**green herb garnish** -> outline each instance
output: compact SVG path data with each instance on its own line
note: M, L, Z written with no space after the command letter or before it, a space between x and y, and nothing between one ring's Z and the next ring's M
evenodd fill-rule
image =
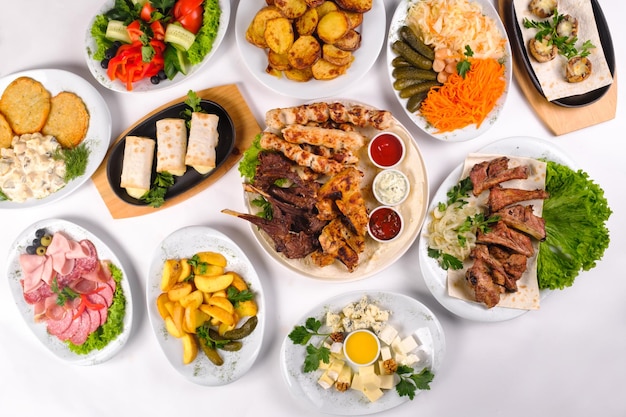
M324 340L331 334L327 333L320 333L319 330L323 324L320 321L312 317L307 319L304 326L295 326L288 336L291 341L295 344L302 345L306 345L313 336L318 336L323 337ZM306 353L304 364L304 372L306 373L318 370L320 361L326 363L330 363L330 350L324 346L317 347L312 344L308 344L306 347Z
M241 160L238 166L238 168L240 175L252 183L256 172L256 168L259 163L258 155L262 150L260 143L261 134L259 132L255 137L250 147L245 151Z
M453 186L447 193L448 200L447 201L447 206L451 205L455 203L459 203L461 207L468 203L465 199L469 197L469 193L473 188L473 184L470 178L466 177L460 181L457 185ZM445 205L444 207L441 211L445 210Z
M215 339L210 336L209 331L209 326L203 325L196 328L196 335L201 338L206 342L206 345L213 349L218 349L223 347L232 341L228 339Z
M0 191L0 201L5 201L9 200L9 198L1 189Z
M457 63L457 71L464 79L466 74L470 69L471 67L471 63L468 58L473 56L474 52L473 51L469 45L466 45L465 48L464 58Z
M200 261L200 257L196 254L195 254L190 258L189 257L188 262L192 269L192 273L193 275L193 271L196 271L201 275L207 272L208 264L209 263Z
M429 385L434 378L434 374L428 369L423 369L420 373L416 374L414 373L414 369L405 365L399 365L396 372L400 378L400 382L396 386L396 390L399 396L408 396L410 400L414 399L416 390L431 390Z
M157 208L164 204L165 200L165 195L170 187L174 184L174 176L167 172L160 172L156 174L156 175L151 188L140 198L147 203L152 207Z
M51 284L51 289L57 296L56 304L60 306L64 306L67 301L73 300L79 296L79 294L67 286L61 289L58 285L57 277L54 277Z
M59 147L53 154L53 159L64 161L66 168L66 172L63 180L67 183L72 180L81 176L85 173L91 151L84 142L83 142L74 148L63 148Z
M570 59L576 56L585 57L590 54L589 50L596 47L588 40L582 43L580 52L575 46L578 41L577 36L559 36L557 33L557 28L561 21L565 19L565 15L555 12L552 18L542 21L535 21L524 18L523 23L524 27L538 29L534 39L540 40L547 39L549 45L556 45L560 55Z
M254 298L254 294L249 290L247 289L240 291L236 288L232 286L227 287L227 298L233 305L237 306L241 302L250 300Z
M449 269L456 270L463 268L463 262L459 259L452 255L448 254L436 249L429 247L427 250L428 256L438 260L440 265L445 271Z

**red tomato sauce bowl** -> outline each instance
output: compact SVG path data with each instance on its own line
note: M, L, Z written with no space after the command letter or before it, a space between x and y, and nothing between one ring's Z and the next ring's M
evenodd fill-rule
M390 168L400 163L403 159L406 151L404 143L398 135L390 132L381 132L371 139L368 145L368 155L373 164L380 168Z
M401 235L404 225L403 219L400 213L392 207L386 206L379 206L370 212L368 224L368 234L375 240L382 243L391 242Z

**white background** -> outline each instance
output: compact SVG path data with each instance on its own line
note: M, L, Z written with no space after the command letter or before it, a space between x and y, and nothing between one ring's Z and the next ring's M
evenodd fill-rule
M219 212L225 208L244 210L239 174L235 168L205 191L172 208L144 216L114 221L91 181L69 197L46 207L0 212L0 270L4 273L12 239L33 222L55 216L75 222L95 233L116 251L129 272L134 294L135 315L134 330L125 348L108 362L92 367L71 366L56 359L33 336L17 310L4 275L0 282L0 413L5 416L47 415L54 410L69 416L149 415L162 416L218 413L235 416L317 416L318 412L305 408L290 396L279 369L279 346L299 317L325 299L347 291L367 289L398 291L420 300L435 313L443 325L447 343L447 356L429 391L383 415L388 416L442 416L465 415L498 416L626 416L626 401L623 392L626 369L626 284L623 259L626 252L624 136L626 121L623 87L620 91L616 120L555 138L542 124L514 81L507 103L495 127L473 141L453 144L433 140L412 125L393 96L384 62L384 49L371 72L341 96L392 111L411 131L427 162L431 196L445 177L469 153L496 140L511 136L529 136L545 139L565 150L604 189L613 212L608 224L612 243L595 269L580 275L574 286L548 297L540 310L500 324L474 322L456 317L440 306L426 289L416 257L417 243L392 267L370 278L350 283L325 283L294 274L270 259L259 247L248 224ZM209 225L230 236L250 256L264 284L268 321L261 355L248 374L229 386L205 387L187 382L170 366L157 343L147 319L144 288L153 251L165 236L187 225ZM269 91L247 72L237 48L234 32L230 31L208 67L175 88L142 95L115 94L99 86L89 73L84 58L85 27L100 6L99 2L80 0L3 0L0 30L0 76L28 69L57 68L75 72L95 85L108 103L113 119L112 140L142 116L158 106L185 95L189 89L197 90L236 82L261 126L267 109L302 103ZM626 56L623 1L601 0L612 34L619 72ZM386 1L387 26L398 1ZM230 30L233 26L239 1L232 1Z

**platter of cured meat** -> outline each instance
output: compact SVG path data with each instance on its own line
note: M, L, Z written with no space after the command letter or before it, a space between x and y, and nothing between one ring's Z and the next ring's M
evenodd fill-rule
M25 229L14 241L7 263L7 275L15 303L27 325L40 342L55 356L69 363L80 365L93 365L106 361L119 352L128 339L132 329L133 305L128 276L121 262L112 250L95 235L78 225L62 219L47 219L35 223Z

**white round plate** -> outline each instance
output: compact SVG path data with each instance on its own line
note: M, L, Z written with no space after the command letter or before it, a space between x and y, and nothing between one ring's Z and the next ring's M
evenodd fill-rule
M411 113L406 108L407 99L400 98L399 92L392 88L395 96L408 116L416 126L435 139L451 142L460 142L473 139L485 133L496 121L506 102L511 85L512 73L512 58L509 39L501 20L491 1L483 0L470 0L481 5L483 13L494 20L502 36L506 38L505 55L504 59L506 88L496 105L482 123L478 130L474 124L451 132L439 133L418 113ZM392 86L394 81L392 61L397 55L392 49L392 45L399 37L398 32L401 26L405 24L408 10L417 0L400 1L391 20L387 44L386 59L388 73Z
M102 68L99 61L93 59L92 56L97 49L95 41L91 34L91 30L96 16L100 15L112 9L115 4L115 0L106 0L89 23L86 30L85 39L85 58L90 71L93 76L100 84L109 89L114 91L126 93L141 93L159 90L173 87L197 73L207 64L218 49L226 34L230 18L230 1L226 0L219 0L219 4L221 11L218 30L211 50L204 58L202 62L192 67L186 75L179 73L171 80L167 79L162 81L158 84L152 84L149 79L144 79L133 83L133 89L128 91L125 83L119 80L111 81L106 73L106 69Z
M518 317L528 312L528 310L498 307L498 306L488 309L484 305L459 299L448 295L447 284L447 272L441 268L436 260L428 256L428 239L423 232L418 241L419 262L421 271L428 288L436 299L447 309L458 316L468 319L486 322L504 321ZM497 141L482 148L477 152L484 153L541 158L568 166L573 169L578 169L576 164L560 149L549 142L531 137L512 137ZM456 167L443 182L433 197L428 213L432 213L437 204L446 200L446 193L459 182L463 164ZM550 290L540 290L542 300L549 294ZM429 215L423 230L427 230L430 219Z
M30 77L42 83L52 96L64 91L72 92L80 96L86 106L90 116L89 125L84 142L90 150L89 160L84 174L68 183L60 190L42 199L30 199L23 202L0 201L0 209L21 209L39 206L57 201L72 193L90 178L103 161L109 147L111 138L111 117L109 109L105 101L95 88L83 78L71 72L55 69L39 69L15 73L4 77L0 79L0 94L14 80L19 77Z
M360 48L353 53L354 61L345 74L332 80L311 80L307 82L299 82L290 80L283 76L279 78L267 73L266 69L268 64L266 51L253 45L246 40L245 34L256 13L267 4L263 0L241 1L236 13L235 30L238 47L245 64L250 72L259 82L275 92L290 97L305 99L313 99L333 96L348 88L362 78L371 68L375 62L381 50L384 41L386 22L385 8L382 0L373 1L372 9L364 14L361 27L357 29L362 35Z
M353 272L349 272L345 266L338 261L325 267L316 266L309 256L303 259L290 259L275 251L273 240L256 226L251 225L252 232L263 249L275 260L292 271L313 278L333 282L345 282L365 279L389 267L409 249L418 236L424 221L428 204L429 189L426 166L419 148L409 131L396 119L396 125L390 131L397 134L404 142L406 147L406 155L402 162L395 167L408 176L411 186L409 195L403 203L395 207L399 211L405 222L403 233L399 238L391 242L383 243L376 242L367 235L366 240L366 249L360 256L359 265ZM363 196L369 211L381 204L376 201L370 186L375 176L380 170L369 161L367 153L367 143L359 152L360 163L358 167L364 174L362 181ZM381 131L373 128L355 128L369 140ZM256 213L259 209L250 203L255 196L245 192L245 199L249 213Z
M153 256L147 281L146 296L148 307L148 314L153 331L160 346L171 365L183 376L193 383L208 386L216 386L228 384L240 378L251 368L260 352L265 324L265 313L264 292L259 278L253 266L243 251L227 236L211 228L202 226L190 226L178 230L166 237L157 248ZM166 329L165 324L157 309L156 300L161 293L160 284L163 265L166 259L177 258L188 258L201 251L214 251L223 254L227 260L227 270L238 272L250 286L250 290L254 292L258 310L258 324L254 331L242 340L243 344L241 350L234 352L219 351L224 361L222 366L215 366L200 350L197 358L189 365L183 365L183 350L181 340L171 336Z
M294 344L287 335L282 344L280 354L281 371L290 393L307 408L312 408L323 413L339 415L364 415L385 411L409 401L408 397L398 395L394 389L385 392L383 396L375 402L371 402L360 392L353 390L339 392L333 388L325 390L317 382L320 372L303 373L303 368L306 351L306 346ZM325 316L328 311L339 312L342 308L350 303L358 302L365 294L370 301L382 308L392 312L389 322L401 335L409 335L421 328L428 328L433 340L430 363L423 363L434 375L434 382L438 377L437 373L442 363L446 348L443 330L436 316L426 307L415 299L399 293L377 291L353 291L334 297L313 308L298 320L293 326L303 325L309 317L313 317L325 324ZM416 397L421 392L417 390ZM321 331L325 331L323 325Z
M133 302L128 274L121 262L112 250L102 242L99 238L77 224L61 219L46 219L35 223L28 227L15 239L7 261L7 275L14 300L24 320L33 333L46 348L58 358L75 365L93 365L101 363L109 359L119 352L127 341L132 330ZM109 260L122 271L121 287L126 300L125 312L123 320L123 331L118 337L110 342L102 350L94 350L84 355L80 355L70 351L65 343L47 332L45 323L35 323L34 318L34 311L33 306L25 302L21 283L22 275L19 260L20 255L26 252L26 248L34 238L36 230L44 227L49 233L63 232L69 237L78 241L84 239L90 240L96 247L99 259L104 260Z

